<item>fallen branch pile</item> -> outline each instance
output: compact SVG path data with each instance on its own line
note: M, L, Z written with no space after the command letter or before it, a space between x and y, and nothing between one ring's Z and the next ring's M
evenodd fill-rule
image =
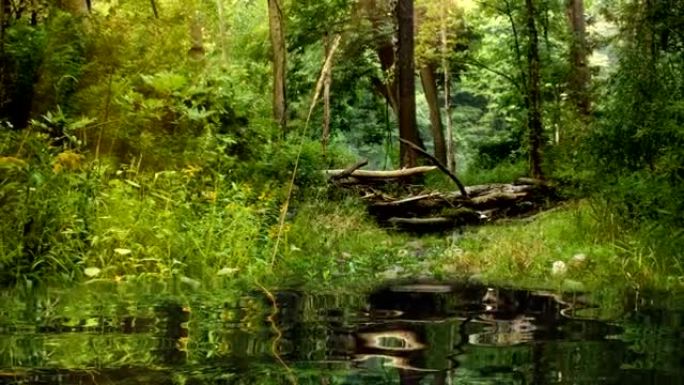
M387 171L379 171L359 170L366 163L360 162L350 168L342 170L325 170L330 182L341 188L352 189L358 192L367 205L369 212L383 224L400 229L419 232L441 231L461 226L481 224L501 219L527 216L548 208L556 198L553 189L542 181L528 178L521 178L511 184L491 184L470 186L452 192L424 192L412 193L392 194L385 187L396 181L395 186L403 184L438 168L429 166Z

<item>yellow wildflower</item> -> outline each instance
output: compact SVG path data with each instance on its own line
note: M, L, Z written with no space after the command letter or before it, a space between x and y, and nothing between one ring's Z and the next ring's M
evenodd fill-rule
M54 160L53 165L53 171L57 173L61 172L63 170L76 170L80 168L84 159L84 156L69 150L67 150L57 155Z
M0 157L0 168L23 168L27 166L27 164L24 160L14 157L9 156L5 157Z

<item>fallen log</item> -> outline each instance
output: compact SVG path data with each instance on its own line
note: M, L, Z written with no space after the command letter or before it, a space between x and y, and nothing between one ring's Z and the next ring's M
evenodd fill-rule
M418 195L396 200L369 200L369 209L372 214L385 218L395 216L397 212L408 212L421 215L445 208L465 207L477 210L487 210L493 208L507 206L526 200L532 201L542 199L547 195L541 194L536 195L534 186L518 186L498 184L494 185L480 186L476 189L472 189L470 198L464 198L460 192L442 193L437 192Z
M396 207L404 205L413 203L419 201L432 198L438 198L444 196L439 193L433 193L429 194L426 194L415 196L410 197L398 200L383 201L372 203L379 207Z
M417 233L424 233L441 232L454 227L455 225L452 219L445 217L419 218L413 218L393 217L388 220L388 222L393 229L407 231Z
M437 169L437 166L420 166L418 167L384 171L376 170L354 170L348 176L343 174L349 169L340 169L324 170L325 175L331 178L340 178L348 177L355 178L360 181L367 179L401 179L424 174Z
M420 233L447 231L456 227L468 225L477 225L502 219L517 218L528 216L549 208L551 204L559 199L553 188L544 181L528 178L521 178L510 184L499 183L469 186L459 186L459 190L446 192L425 191L424 187L406 183L411 177L418 176L437 169L437 166L423 166L398 170L382 171L364 170L358 169L366 162L360 162L346 169L323 171L337 187L346 188L357 192L366 205L369 213L377 219L380 224L391 228ZM388 182L400 182L400 188L385 184Z
M396 224L422 225L436 225L451 224L453 221L453 219L445 217L418 218L409 218L393 217L388 220L389 223Z
M496 191L488 194L475 197L468 202L463 202L464 206L482 210L490 208L497 207L518 201L520 201L529 196L529 194L525 192L518 192L518 193L503 191Z
M395 228L416 232L427 232L442 231L452 229L453 227L478 224L488 220L490 218L479 212L465 208L457 208L455 209L446 210L439 215L435 216L419 217L392 217L387 220L388 224Z

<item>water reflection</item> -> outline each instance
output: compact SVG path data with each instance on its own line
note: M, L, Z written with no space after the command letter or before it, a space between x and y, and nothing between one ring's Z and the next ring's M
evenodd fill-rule
M587 318L598 312L585 297L473 285L411 282L388 284L367 295L344 296L285 290L273 293L278 313L272 317L273 303L260 292L249 295L227 293L199 298L124 301L113 298L102 300L103 293L88 297L53 294L24 301L6 299L0 311L0 384L289 384L437 384L460 383L485 384L658 384L683 383L683 312L654 306L629 306L630 312L610 322Z

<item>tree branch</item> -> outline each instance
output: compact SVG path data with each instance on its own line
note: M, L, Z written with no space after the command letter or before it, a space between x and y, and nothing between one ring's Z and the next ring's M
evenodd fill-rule
M368 164L368 159L364 159L359 161L355 164L344 170L341 173L332 175L330 176L329 180L336 180L345 178L352 175L352 173L358 169Z
M503 72L490 67L487 65L478 61L472 60L462 60L458 62L466 65L470 65L486 70L502 77L510 82L514 86L519 90L523 90L522 89L518 81L513 77Z
M451 171L436 158L415 144L405 139L399 138L401 142L407 145L420 154L433 162L433 164L450 177L456 184L463 197L467 198L469 197L464 185L461 182Z

